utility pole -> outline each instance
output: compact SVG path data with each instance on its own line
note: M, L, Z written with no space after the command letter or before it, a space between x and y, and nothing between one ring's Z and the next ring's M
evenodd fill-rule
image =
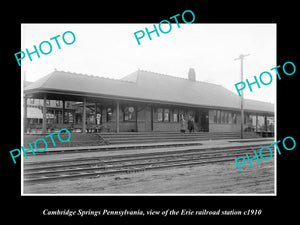
M243 91L242 89L241 98L241 139L245 138L244 137L244 96ZM251 55L249 54L246 55L240 54L241 55L237 58L233 60L240 60L241 62L241 82L243 82L243 61L245 57Z

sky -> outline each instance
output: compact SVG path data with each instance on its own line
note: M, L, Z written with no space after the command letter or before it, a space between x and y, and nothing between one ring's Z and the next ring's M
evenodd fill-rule
M21 62L21 77L25 72L27 81L35 81L55 70L59 70L110 78L119 79L139 69L178 77L187 78L189 69L194 67L196 74L196 80L219 84L237 94L235 84L240 82L240 61L235 59L241 54L251 54L244 59L244 79L254 82L254 76L258 77L264 71L269 71L273 76L273 82L269 85L261 85L260 90L256 85L252 85L253 93L248 88L244 89L244 98L276 103L276 79L275 71L269 70L276 66L276 24L207 24L195 23L187 24L179 21L180 28L173 22L171 32L164 34L159 32L159 38L155 32L151 34L152 40L148 38L147 33L138 46L134 33L142 29L146 34L145 28L147 27L149 31L153 30L153 24L71 24L21 24L21 51L34 51L34 45L38 48L41 42L48 41L52 44L52 52L47 55L40 54L40 58L35 54L31 55L32 61L26 56ZM62 35L67 31L72 31L77 39L72 45L66 45L62 39ZM54 40L49 40L57 35L61 50L57 46ZM165 32L169 28L167 24L163 24L162 28ZM43 43L43 50L48 52L48 45ZM66 41L72 41L71 35L66 35ZM265 82L269 81L265 78Z

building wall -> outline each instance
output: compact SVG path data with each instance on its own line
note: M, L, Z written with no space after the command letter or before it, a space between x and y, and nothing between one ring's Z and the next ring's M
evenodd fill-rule
M129 132L144 131L145 129L145 117L144 115L145 113L143 108L135 108L137 115L137 121L124 121L124 115L123 108L121 105L119 108L119 131L122 132ZM110 132L116 132L116 120L117 114L116 107L110 107L113 108L112 119L111 121L107 121L107 109L105 106L102 111L102 124L105 128L104 131L109 131L107 130L108 128Z
M136 132L137 130L136 126L136 122L134 121L127 122L123 121L120 121L119 130L121 132Z
M208 123L208 132L239 132L241 127L241 117L239 112L226 110L209 110L208 115L209 116ZM136 108L137 112L137 121L124 121L123 114L121 107L120 108L119 128L120 132L139 132L152 131L151 120L151 106L145 105ZM171 107L169 121L165 121L161 122L157 120L157 111L154 106L153 115L153 131L166 131L179 132L182 124L178 121L174 121ZM116 132L116 110L114 107L112 121L107 122L105 108L103 111L103 118L102 125L109 126L111 132ZM185 112L185 119L187 122L188 115L194 115L192 110L187 110L179 108L179 115L181 112ZM249 114L245 113L245 119L244 128L249 127ZM220 115L216 117L216 111L220 111ZM195 131L197 131L197 124L195 124Z
M179 114L181 110L181 108L179 107L170 106L166 105L160 105L158 106L154 105L153 108L153 131L170 131L179 132L180 130ZM163 111L163 116L162 114L163 120L159 122L158 109L162 109ZM165 114L164 116L165 110L169 110L169 116L167 121L165 121ZM175 110L177 114L177 121L174 121L174 114Z
M209 124L209 131L212 132L237 132L241 130L241 125L239 124L215 124L211 123L213 124Z
M235 111L223 110L209 110L209 131L212 132L239 132L241 129L241 116L240 112ZM244 113L244 131L247 132L260 131L264 131L268 129L268 131L274 131L274 116L267 116L264 114L248 113ZM267 117L269 120L267 127L266 128ZM216 111L220 112L216 118ZM236 118L235 120L233 115L235 114ZM224 114L224 119L223 117Z
M153 130L152 121L151 117L153 117L153 114L151 105L147 105L145 106L144 115L145 120L144 123L144 128L143 126L139 127L138 131L151 131Z
M127 103L120 104L119 119L119 132L130 132L165 131L179 132L181 127L180 119L183 115L186 123L190 114L196 119L197 118L198 124L195 120L195 131L224 132L236 132L240 131L241 118L239 111L221 110L212 110L197 108L182 107L173 105L165 105L161 104L153 105L144 103L135 104L129 102ZM96 117L94 114L101 111L101 123L104 132L116 132L117 128L116 122L117 118L116 106L115 102L110 104L101 104L101 110L99 109L93 112L94 118ZM251 114L245 113L244 128L252 128L248 130L252 132L254 128L259 131L266 129L266 122L268 130L274 130L274 116L265 117L265 115L253 113ZM65 112L72 109L80 116L79 120L75 121L75 115L72 124L51 124L58 126L69 127L73 126L74 128L81 129L82 127L82 115L78 104L74 105L66 103ZM124 121L124 107L134 107L136 114L136 119L129 121ZM61 110L62 106L62 101L50 100L49 104L46 108L50 109ZM28 100L28 107L37 106L41 106L42 100L35 99L33 103ZM112 107L112 116L110 121L107 121L107 109ZM87 127L97 127L95 119L91 122L87 122ZM207 114L208 116L208 129L200 129L204 127L202 120L206 126ZM165 110L169 110L169 115L168 119L165 119ZM163 110L163 115L158 116L158 109ZM41 127L41 121L37 121L37 126ZM28 125L32 124L29 120ZM100 107L98 102L97 108ZM60 102L60 105L55 103ZM69 102L74 104L76 102Z
M178 131L179 133L180 129L180 125L179 123L165 122L154 122L153 126L153 130L156 131Z
M240 131L241 125L241 119L240 114L236 113L238 112L219 110L209 110L209 132L236 132ZM220 111L220 117L222 117L223 113L225 118L221 119L219 118L219 114L216 119L216 111ZM234 118L234 113L236 117L236 121Z
M137 131L135 128L135 131L141 132L146 131L146 111L149 110L150 113L150 109L148 109L147 110L145 105L143 105L139 107L136 107L137 115L137 122L135 123L135 127L137 127Z

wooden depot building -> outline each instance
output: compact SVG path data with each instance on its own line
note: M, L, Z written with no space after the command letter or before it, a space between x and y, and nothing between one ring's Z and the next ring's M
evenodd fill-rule
M56 131L62 128L66 128L73 132L144 132L167 131L180 131L181 123L183 118L187 121L189 116L193 116L195 123L195 132L239 132L241 128L240 103L241 99L238 95L219 85L196 80L195 70L191 69L187 75L187 79L141 70L132 73L119 80L61 71L55 71L26 86L24 90L24 129L26 133L48 133ZM251 132L274 132L274 105L266 102L244 99L244 130Z

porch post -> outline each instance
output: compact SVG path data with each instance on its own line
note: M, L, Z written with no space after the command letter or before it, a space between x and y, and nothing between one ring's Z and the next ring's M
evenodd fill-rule
M43 114L42 129L42 133L45 134L46 134L46 109L47 111L46 106L46 95L44 95L43 102Z
M62 100L62 124L66 123L65 122L65 100ZM63 124L63 126L64 126L64 125Z
M138 110L138 106L134 106L134 110L136 114L135 125L135 129L137 133L138 131L138 117L139 111Z
M95 115L94 113L95 120L95 124L97 127L97 102L95 102Z
M24 123L23 122L24 129L24 134L27 133L27 98L28 97L24 96L24 105L23 103L24 109L24 117L23 115Z
M153 116L154 112L153 114L154 109L152 103L150 106L151 114L150 115L151 119L150 117L151 121L151 131L154 131Z
M116 101L116 132L119 133L119 107L120 109L119 105L119 101Z
M86 133L86 98L83 98L83 108L82 123L82 133Z
M265 123L265 131L267 131L267 126L268 128L267 123L267 115L265 113L264 117Z
M256 132L258 132L258 114L256 112Z

